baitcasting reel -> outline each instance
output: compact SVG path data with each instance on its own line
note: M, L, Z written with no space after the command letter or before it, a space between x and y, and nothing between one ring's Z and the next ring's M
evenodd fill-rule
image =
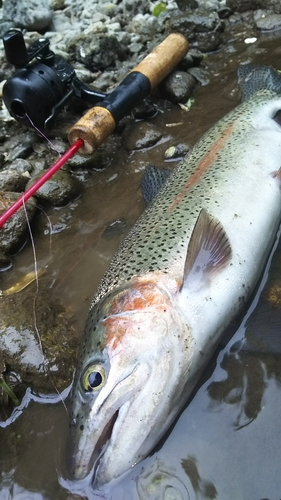
M3 88L3 100L10 114L20 123L30 127L32 122L40 130L52 128L59 112L71 96L75 96L91 104L95 105L106 97L104 93L92 90L77 78L74 68L62 57L51 51L49 47L50 43L48 39L40 38L27 50L22 33L19 29L9 29L3 37L4 48L7 61L18 68L14 75L6 82Z

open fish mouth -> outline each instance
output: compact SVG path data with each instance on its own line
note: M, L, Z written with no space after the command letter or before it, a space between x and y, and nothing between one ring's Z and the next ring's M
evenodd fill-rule
M78 448L70 452L68 456L69 460L68 467L70 477L75 481L83 480L88 477L93 481L95 481L95 476L101 460L109 444L111 443L113 430L119 415L119 409L117 409L109 419L108 421L104 426L98 437L94 446L82 448L82 444L78 443ZM85 439L91 441L91 436L88 431ZM80 461L80 456L83 459Z
M95 475L101 459L111 439L112 434L115 423L118 420L119 410L117 410L105 426L97 442L92 455L89 465L88 473L93 472L93 479L95 479Z

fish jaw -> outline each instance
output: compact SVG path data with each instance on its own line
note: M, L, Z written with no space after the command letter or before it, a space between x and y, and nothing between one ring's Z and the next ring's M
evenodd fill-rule
M137 279L133 286L110 298L110 304L104 304L104 313L96 329L102 328L105 338L105 350L108 361L107 379L100 391L95 395L83 393L81 382L85 368L77 375L73 391L76 395L73 411L74 420L71 430L72 449L70 453L71 465L69 473L76 480L81 480L91 473L95 473L95 484L100 486L109 482L140 462L152 449L169 427L177 414L184 398L182 397L189 368L190 353L192 349L192 334L174 305L178 291L177 284L173 284L173 292L159 288L159 284ZM83 414L83 424L80 423Z
M80 480L91 474L94 466L100 455L108 445L111 438L111 434L118 419L124 418L128 404L133 398L133 393L131 386L138 392L140 384L145 380L147 373L147 367L144 365L132 365L123 375L124 378L112 384L110 379L108 381L107 388L95 399L94 403L89 399L86 404L81 398L82 405L78 408L79 413L83 410L85 425L81 424L79 430L74 422L72 423L71 432L72 449L68 458L70 462L69 471L74 480ZM112 366L109 370L113 373Z

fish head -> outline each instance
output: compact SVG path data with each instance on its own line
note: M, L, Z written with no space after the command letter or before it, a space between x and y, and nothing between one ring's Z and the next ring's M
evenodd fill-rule
M72 394L72 413L70 430L69 473L74 480L81 480L90 475L94 477L94 483L99 486L107 483L129 470L146 456L153 448L168 428L178 412L179 403L184 386L188 365L182 354L190 349L190 333L173 304L173 298L170 293L153 282L136 278L133 283L110 294L90 311L86 327L80 362L77 369Z

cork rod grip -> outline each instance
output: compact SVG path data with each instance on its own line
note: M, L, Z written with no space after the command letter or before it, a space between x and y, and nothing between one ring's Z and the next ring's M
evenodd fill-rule
M84 145L80 152L87 154L93 153L105 140L114 130L117 122L127 114L144 98L149 94L150 90L157 86L171 71L182 59L187 52L188 48L188 43L184 36L180 34L171 34L138 64L111 94L107 97L98 105L89 110L69 131L69 141L72 145L79 139L84 140Z
M136 66L133 71L137 71L147 76L150 81L151 87L153 89L176 67L186 54L188 50L188 42L184 36L180 34L171 34L161 43Z
M72 146L78 139L82 139L85 145L79 150L84 154L90 154L97 150L97 149L115 129L116 124L113 116L106 108L98 106L93 106L70 130L68 136L69 141Z

